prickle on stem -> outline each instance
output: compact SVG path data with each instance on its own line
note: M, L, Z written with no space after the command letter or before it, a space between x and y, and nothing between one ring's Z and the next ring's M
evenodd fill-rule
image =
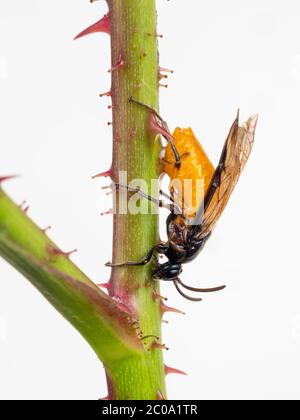
M111 284L109 283L100 283L102 284L97 284L98 287L103 288L107 290L109 290L111 288Z
M151 349L156 350L154 349L169 350L169 348L164 344L158 343L157 341L153 341L151 345Z
M120 54L118 59L117 63L108 70L109 73L111 73L115 71L120 69L121 68L125 65L125 61L122 55L123 54Z
M171 312L180 314L185 315L185 312L182 311L175 308L169 307L164 304L162 300L160 306L161 315L163 315L168 312Z
M152 33L148 32L147 35L147 36L151 37L152 36L156 37L163 38L163 35L161 34L156 33Z
M100 397L99 401L106 401L110 400L110 397L108 396L105 397L101 398ZM96 0L90 0L92 2Z
M81 32L73 39L76 40L83 37L93 33L105 33L110 34L110 19L109 14L105 14L104 17Z
M107 91L109 92L105 92L98 95L101 97L101 98L106 96L107 97L111 97L112 96L112 92L111 91Z
M18 175L9 175L7 176L0 176L0 185L2 182L6 182L6 181L14 179L18 177Z
M159 390L157 390L157 400L165 400L165 399L161 391Z
M164 297L161 295L154 289L152 293L153 300L155 301L159 299L162 300L166 301L169 299L165 297Z
M165 366L165 375L174 374L184 375L187 376L187 373L184 372L178 369L170 367L166 365Z
M23 200L21 204L18 206L25 214L28 213L30 206L28 205L27 204L26 200Z
M168 75L165 75L161 73L158 74L159 81L163 79L167 79L168 77Z
M110 168L110 169L101 173L95 175L91 178L94 179L104 177L111 177L112 175L112 168Z
M174 71L163 67L159 67L159 71L161 72L172 73L173 75Z
M108 209L110 210L100 213L101 216L110 215L114 214L113 213L113 209Z
M78 250L76 249L74 249L68 252L65 252L63 251L58 248L51 246L50 244L47 248L48 253L53 256L61 256L69 258L72 254L78 252Z
M49 225L45 228L42 228L41 231L45 234L51 229L53 228L51 227L53 226Z

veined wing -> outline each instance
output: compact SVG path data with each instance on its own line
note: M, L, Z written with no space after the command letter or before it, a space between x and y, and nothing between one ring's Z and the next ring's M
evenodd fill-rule
M196 230L195 235L197 239L201 239L208 235L214 228L225 208L243 169L250 155L253 145L256 126L258 117L253 115L239 128L239 115L238 115L231 128L223 149L218 166L217 166L208 190L205 196L203 206L199 210L194 220L194 225Z

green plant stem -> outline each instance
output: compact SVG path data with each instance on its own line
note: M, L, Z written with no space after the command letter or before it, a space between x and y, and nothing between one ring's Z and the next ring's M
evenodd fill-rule
M159 297L159 284L152 279L152 266L119 268L112 271L110 297L100 291L98 287L70 261L37 225L5 194L0 185L0 255L25 276L45 297L86 339L104 364L108 380L109 398L114 399L138 399L147 400L158 399L162 396L166 398L165 375L161 346L161 301ZM150 133L148 125L149 111L127 101L131 96L157 109L158 105L158 61L155 0L107 0L110 8L112 55L112 68L113 138L114 136L112 178L118 182L119 171L127 171L128 182L134 179L140 179L147 183L142 188L150 193L151 180L158 178L158 158L160 147L155 135ZM120 214L114 215L114 238L113 261L141 260L158 241L158 214ZM124 65L115 67L121 57ZM118 211L118 196L114 207ZM155 209L148 203L150 212Z
M124 358L132 357L142 353L142 346L136 335L132 317L117 306L115 302L105 294L65 255L54 255L50 250L59 249L38 226L33 223L28 217L5 193L0 187L0 255L24 275L67 320L81 333L104 363L111 364Z
M127 102L131 96L157 109L158 105L158 57L156 27L156 9L155 0L108 0L111 23L112 67L116 65L121 57L124 61L124 65L112 71L113 139L113 181L118 181L120 171L127 171L128 182L134 179L143 179L150 193L151 180L158 178L158 156L160 147L154 135L150 133L148 123L149 112L137 105ZM115 399L156 399L159 392L166 396L163 356L161 349L153 347L154 338L148 337L145 341L145 350L143 354L114 363L106 368ZM160 300L154 298L154 292L159 293L159 286L152 278L152 265L143 267L129 267L112 269L110 294L117 298L135 314L139 321L144 336L153 335L160 337L157 341L161 344L161 321ZM114 231L113 262L133 261L142 259L158 240L158 216L153 214L135 215L129 214L114 214ZM115 208L118 212L118 195Z

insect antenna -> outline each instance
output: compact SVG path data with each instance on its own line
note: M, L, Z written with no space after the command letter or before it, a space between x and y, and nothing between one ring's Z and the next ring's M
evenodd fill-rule
M180 295L184 297L185 299L196 302L199 302L203 300L202 298L197 298L186 295L180 288L178 284L178 280L180 279L176 278L178 279L174 279L173 282L176 288Z
M226 286L224 285L212 288L196 288L189 286L185 284L178 278L175 280L184 288L191 291L205 293L215 292L220 291L226 288Z

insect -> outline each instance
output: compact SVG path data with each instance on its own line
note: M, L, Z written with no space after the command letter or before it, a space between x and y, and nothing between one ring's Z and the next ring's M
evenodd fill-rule
M182 206L182 196L178 196L175 203L175 191L170 187L170 196L162 192L163 196L169 198L171 204L165 205L161 200L157 200L145 194L139 189L130 189L125 186L121 186L139 194L163 207L169 208L170 212L166 222L168 241L156 244L140 262L127 262L119 264L106 264L113 267L128 266L141 266L149 263L154 256L155 262L153 270L154 279L173 282L179 293L188 300L199 301L203 299L190 296L183 292L182 288L195 292L212 292L222 290L225 286L206 289L190 287L182 282L179 277L182 272L182 265L193 261L203 249L225 208L243 169L250 155L253 145L258 116L252 116L243 125L239 127L239 112L233 123L226 140L217 166L215 170L201 147L197 149L199 145L196 138L192 138L190 144L183 142L185 131L175 130L174 136L171 135L167 125L157 113L148 106L130 98L130 101L144 106L152 112L158 120L168 143L165 156L162 162L164 169L172 179L176 176L182 179L191 175L196 176L199 164L207 167L204 176L204 194L201 204L195 213L191 214L190 209ZM168 261L164 263L159 262L157 255L164 255ZM187 165L183 164L186 158ZM192 202L193 197L189 197Z
M173 134L173 143L177 150L180 157L180 165L179 170L176 165L176 161L169 143L164 151L164 155L161 160L161 171L169 176L170 180L169 190L175 203L181 208L185 216L191 218L195 216L197 208L197 201L201 200L206 193L214 173L215 169L204 150L202 146L196 137L191 128L184 129L180 128L176 128Z

